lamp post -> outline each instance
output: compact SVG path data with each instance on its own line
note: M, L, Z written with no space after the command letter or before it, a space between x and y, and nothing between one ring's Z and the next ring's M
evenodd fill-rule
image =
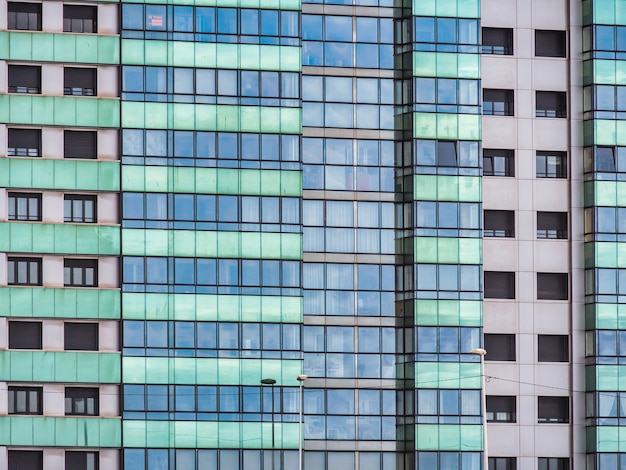
M266 378L261 380L261 385L271 385L271 398L272 402L271 409L271 420L272 426L271 431L272 445L271 450L272 456L271 460L272 464L272 470L275 470L275 436L274 413L274 385L276 384L276 380L272 378Z
M297 376L297 379L299 383L299 397L300 395L299 404L299 443L298 466L298 470L302 470L303 464L303 446L302 437L303 415L303 388L304 382L309 376L302 374Z
M486 381L484 367L484 359L487 352L484 348L475 348L470 351L471 354L480 356L481 371L482 381L482 404L483 438L484 470L488 470L488 457L487 432L487 426L486 403Z

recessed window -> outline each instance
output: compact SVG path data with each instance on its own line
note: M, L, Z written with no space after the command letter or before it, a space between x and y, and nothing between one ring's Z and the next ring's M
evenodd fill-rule
M483 149L483 176L502 176L507 177L514 176L514 151L507 149Z
M506 116L514 116L514 95L513 90L491 89L483 89L483 115Z
M484 212L484 237L515 237L515 222L514 211L486 210Z
M64 95L85 96L95 96L97 92L96 81L97 71L93 68L78 68L64 67Z
M568 239L568 218L566 212L537 212L537 239Z
M567 335L538 335L538 362L569 362L569 344Z
M570 470L569 462L569 458L553 457L538 457L538 470Z
M64 158L97 159L97 131L76 131L66 130L64 133Z
M516 422L516 396L486 396L487 420L489 422L505 422L512 423Z
M65 456L65 470L99 470L99 452L71 451L66 451Z
M484 334L484 346L487 353L484 360L495 361L515 361L516 357L515 346L515 334Z
M484 271L484 298L489 299L515 299L515 272L488 271Z
M8 65L8 93L33 94L41 94L41 66Z
M64 195L64 222L79 223L94 223L97 221L96 217L97 197L94 195Z
M7 21L7 26L9 30L24 30L41 31L42 6L41 3L30 3L8 2L7 8L8 12Z
M535 56L540 57L566 57L566 31L548 30L535 30Z
M41 266L42 262L41 258L24 258L10 257L7 264L8 268L8 284L11 285L36 286L42 285L41 270Z
M42 349L42 322L37 322L9 321L9 349L21 349L38 350Z
M8 470L43 470L43 452L41 451L8 450Z
M34 415L42 415L42 387L30 387L8 386L8 414Z
M516 457L488 457L488 470L516 470Z
M83 287L97 287L97 275L98 261L95 259L65 259L64 264L64 286Z
M593 157L594 171L599 172L606 172L613 173L617 171L617 168L615 156L615 147L601 147L599 146L594 148Z
M63 5L63 14L64 24L63 28L64 32L89 33L97 33L97 7L93 6L75 5Z
M66 387L65 392L65 415L73 415L96 416L99 414L99 388Z
M556 152L538 151L536 154L536 178L567 178L567 163L566 152Z
M538 396L538 423L569 423L569 397L545 396Z
M9 205L8 210L8 219L18 221L41 221L41 194L21 193L16 193L10 192L8 195L8 201Z
M537 300L567 300L569 290L568 277L568 273L537 273Z
M536 117L561 118L567 118L567 96L565 92L549 91L536 91Z
M81 350L98 351L98 323L86 323L64 322L64 350Z
M10 128L8 131L8 149L7 156L41 157L41 129L20 129Z
M482 53L486 54L509 55L513 55L513 30L510 28L496 28L482 27Z

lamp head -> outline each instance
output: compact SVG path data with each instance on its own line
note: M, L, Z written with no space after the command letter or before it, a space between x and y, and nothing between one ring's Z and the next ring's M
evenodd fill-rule
M276 384L276 380L271 378L264 378L266 379L262 379L261 382L262 385L272 385Z
M481 356L486 356L487 352L484 348L475 348L470 351L470 354Z

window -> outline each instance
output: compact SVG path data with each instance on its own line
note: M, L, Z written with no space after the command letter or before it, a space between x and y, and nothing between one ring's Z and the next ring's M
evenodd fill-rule
M34 94L40 94L41 90L41 66L8 65L8 93Z
M565 92L549 91L536 91L536 117L561 118L567 118L567 96Z
M8 2L8 14L7 21L9 30L24 30L41 31L41 14L42 8L41 3L28 3Z
M547 396L538 396L538 423L569 423L569 397Z
M96 69L90 68L78 68L64 67L64 95L85 96L96 96Z
M96 287L98 283L97 278L98 261L95 259L66 259L64 263L64 286L85 287Z
M63 28L64 32L89 33L97 33L97 7L93 6L71 5L63 5L63 12L64 24Z
M8 284L13 285L38 286L42 285L41 270L41 266L42 260L39 258L10 258L8 260Z
M495 361L515 361L516 356L515 347L515 334L484 334L484 346L487 353L485 357L486 360Z
M37 322L9 321L9 349L23 349L38 350L42 349L42 322Z
M516 457L488 457L488 470L516 470Z
M538 457L538 470L569 470L569 458L551 457Z
M64 158L97 159L97 131L74 131L66 130L64 133Z
M568 239L568 214L565 212L537 212L537 239Z
M566 31L540 30L535 30L535 56L540 57L566 57Z
M81 323L65 322L64 327L64 350L77 350L98 351L98 323Z
M506 149L483 149L483 176L514 176L514 151Z
M41 221L41 194L19 193L14 193L10 192L8 195L9 206L8 211L8 216L9 220L26 221Z
M94 388L66 387L65 392L65 415L78 415L97 416L99 413L99 388Z
M536 174L537 178L567 178L567 169L566 152L554 152L538 151L536 155Z
M513 90L491 89L483 89L483 115L512 116L514 115L514 97Z
M8 386L8 414L37 415L42 415L42 399L43 387L28 387Z
M568 283L568 273L537 273L537 300L567 300L569 288Z
M97 196L93 195L64 195L64 222L83 223L94 223L97 221L96 216Z
M484 299L515 299L515 272L485 271L484 274Z
M488 210L484 210L484 237L515 237L515 224L514 211Z
M16 156L37 157L41 156L41 129L18 129L12 128L8 130L8 156Z
M516 396L486 396L487 420L489 422L505 422L512 423L516 422Z
M99 452L71 451L66 451L65 456L65 470L99 470Z
M513 30L510 28L492 28L484 27L482 30L482 53L486 54L509 55L513 55Z
M569 358L568 335L538 335L538 362L568 362Z
M43 470L43 451L8 450L8 470Z

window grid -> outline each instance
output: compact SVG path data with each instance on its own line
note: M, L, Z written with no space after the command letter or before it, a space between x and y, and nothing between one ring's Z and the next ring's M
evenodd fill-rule
M43 414L42 401L43 391L43 387L32 387L10 386L8 388L8 413L11 415L39 415Z
M98 261L95 259L64 259L64 285L67 287L97 287L98 283L97 275L98 265Z
M42 271L41 273L42 262L42 258L26 258L8 257L8 284L11 285L34 286L38 286L42 285Z
M67 387L65 389L65 416L99 416L99 388Z
M97 221L96 211L97 205L97 196L93 195L70 195L66 194L64 197L64 222L69 223L96 223Z
M8 201L9 205L8 216L8 220L25 221L42 221L41 208L42 197L41 194L19 193L14 193L10 192L8 195Z

